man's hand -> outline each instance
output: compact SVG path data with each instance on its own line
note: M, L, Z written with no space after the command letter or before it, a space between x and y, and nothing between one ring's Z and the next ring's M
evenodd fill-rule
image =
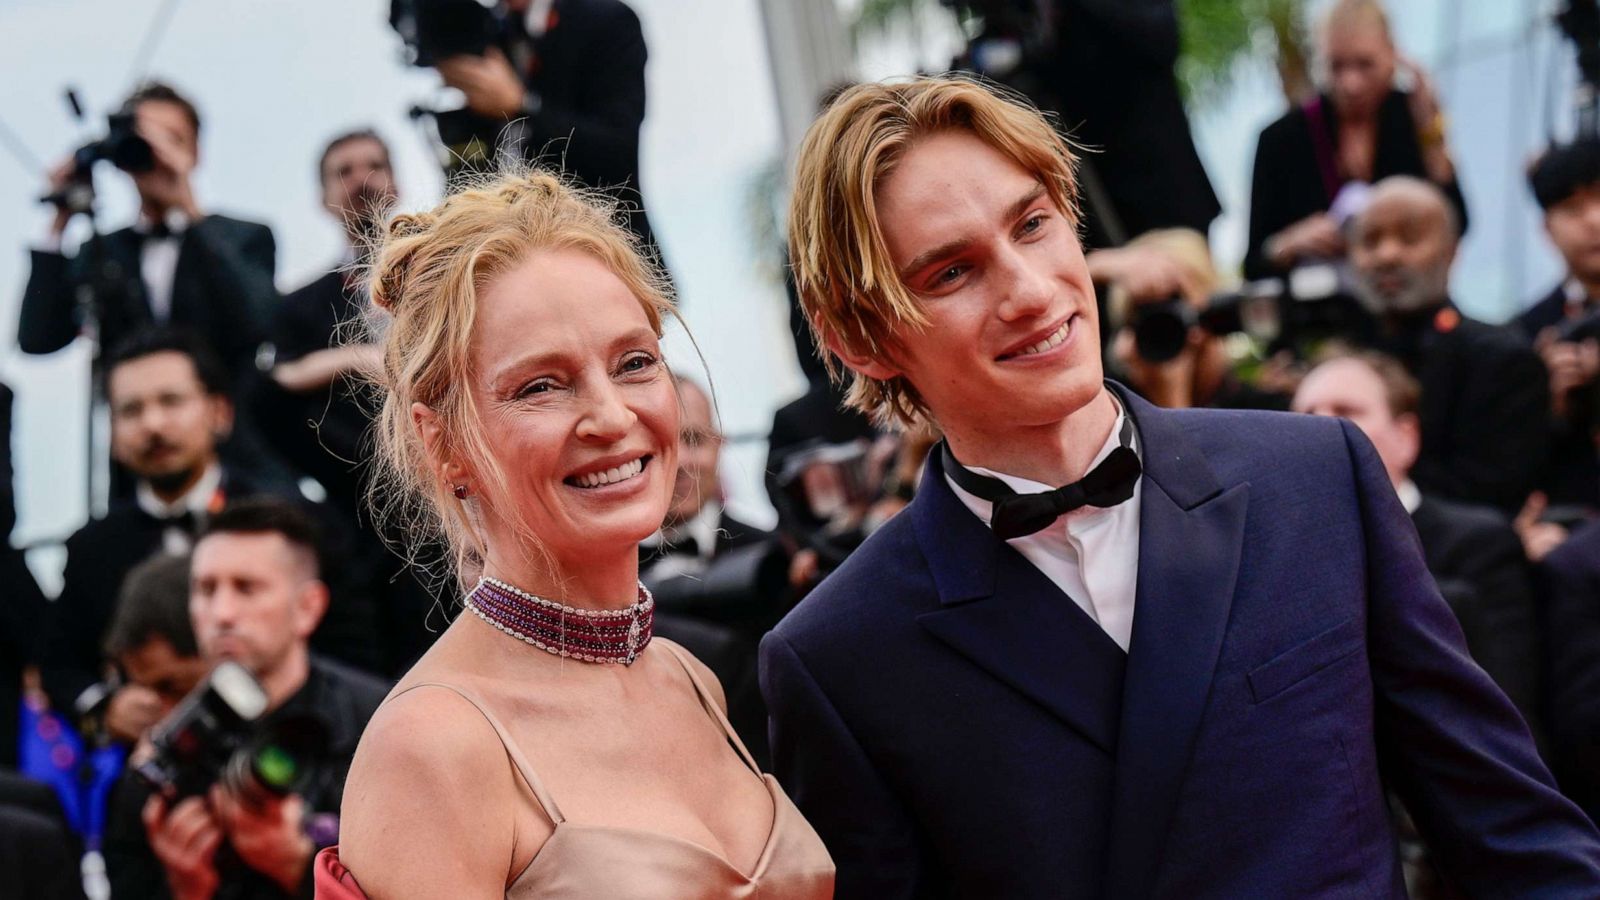
M46 194L54 194L64 189L69 182L76 167L74 158L70 156L61 161L48 172ZM71 219L71 213L63 207L57 205L55 214L49 233L52 240L59 241Z
M446 85L460 90L465 96L468 107L474 112L485 117L509 119L521 114L526 97L526 89L518 75L503 53L496 48L490 48L483 56L457 55L440 60L435 66Z
M192 219L199 219L200 211L194 197L190 178L198 162L196 152L177 136L161 128L136 126L136 133L150 144L154 161L154 167L149 171L132 175L141 196L160 208L181 211Z
M272 377L283 389L296 393L303 393L326 387L341 375L372 378L382 373L382 349L378 345L362 343L314 351L298 359L276 365L272 371Z
M1197 276L1170 254L1152 246L1129 246L1091 251L1086 258L1091 278L1098 283L1113 284L1121 288L1132 303L1152 302L1179 296L1191 296L1200 293Z
M297 795L278 797L268 794L245 798L219 785L213 787L209 794L210 803L230 844L243 862L271 879L289 893L295 893L309 870L315 851L314 845L304 830L304 801Z
M160 720L162 711L160 699L156 692L142 685L128 684L117 689L108 704L105 721L107 729L117 740L129 743L139 740L149 728Z
M1300 259L1309 257L1324 258L1338 258L1344 255L1346 246L1344 238L1333 218L1325 213L1317 213L1298 221L1269 238L1265 245L1265 253L1272 262L1280 268L1288 268Z
M1524 545L1525 554L1531 562L1538 563L1568 538L1568 530L1559 524L1540 520L1548 505L1548 498L1543 492L1535 491L1530 496L1513 522L1513 527Z
M1567 395L1571 390L1593 383L1600 374L1600 343L1591 338L1579 343L1558 340L1556 328L1545 328L1536 339L1536 347L1548 370L1554 411L1563 417L1567 410Z
M213 864L214 854L224 834L203 800L197 797L186 798L169 811L165 799L156 794L147 801L141 814L150 847L164 868L174 900L210 900L219 885L219 876Z

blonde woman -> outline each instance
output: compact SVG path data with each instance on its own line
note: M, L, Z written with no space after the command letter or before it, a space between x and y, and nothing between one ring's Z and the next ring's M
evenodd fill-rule
M659 527L670 501L676 468L679 403L658 342L664 317L674 312L659 272L645 261L609 209L545 174L511 176L452 196L430 213L396 217L375 257L371 296L389 315L383 346L384 401L378 431L391 499L424 516L454 547L467 609L391 693L362 738L346 787L340 848L319 860L318 890L329 896L494 898L826 898L832 895L833 867L824 846L770 776L762 776L727 723L720 687L708 670L679 647L651 636L653 601L637 580L637 543Z

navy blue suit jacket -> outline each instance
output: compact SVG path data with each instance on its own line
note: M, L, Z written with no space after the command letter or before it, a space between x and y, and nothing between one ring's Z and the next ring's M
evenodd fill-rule
M1343 420L1258 412L1161 410L1123 392L1139 431L1144 473L1135 617L1128 655L1046 577L987 529L952 493L933 454L915 502L884 526L763 640L762 683L771 713L774 770L836 858L839 898L956 897L1063 898L1405 897L1384 786L1404 797L1447 875L1478 896L1600 897L1600 837L1584 815L1556 791L1515 708L1466 654L1460 629L1425 567L1414 529L1366 438Z

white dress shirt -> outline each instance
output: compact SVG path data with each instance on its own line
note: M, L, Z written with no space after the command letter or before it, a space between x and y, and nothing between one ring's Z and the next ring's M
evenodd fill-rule
M706 503L694 517L670 529L662 529L640 543L647 549L654 550L664 544L679 544L687 538L694 540L698 552L693 556L682 553L670 553L652 562L646 571L653 582L681 575L703 575L715 553L723 511L719 502L712 500Z
M140 509L155 519L164 520L172 519L186 512L192 512L199 518L209 513L210 505L222 483L222 470L214 461L187 493L170 503L165 502L155 494L147 481L139 480L135 487L135 501ZM163 550L169 554L180 555L192 550L193 535L178 525L170 525L162 531Z
M149 237L153 223L143 215L133 229L145 237L140 248L140 274L146 290L149 305L154 321L159 324L168 323L171 314L173 287L183 233L192 224L186 215L176 210L169 210L165 217L167 228L173 233L164 237Z
M1033 534L1006 541L1058 587L1109 635L1125 652L1130 648L1139 556L1141 477L1130 500L1110 508L1083 507L1057 518L1051 525ZM999 479L1019 493L1037 493L1053 490L1055 486L972 466L971 471ZM964 490L946 475L946 481L959 499L986 525L990 522L993 504ZM1125 414L1119 405L1118 415L1101 450L1091 462L1091 469L1116 449ZM1137 434L1132 440L1137 453Z
M1422 498L1419 488L1409 478L1396 485L1396 492L1406 512L1411 515L1415 514L1420 505Z

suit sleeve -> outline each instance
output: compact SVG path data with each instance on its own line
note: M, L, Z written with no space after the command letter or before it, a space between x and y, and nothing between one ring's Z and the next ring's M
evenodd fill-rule
M82 567L94 564L80 541L69 539L61 593L48 607L38 649L42 680L52 708L69 721L76 721L74 706L80 694L98 681L101 656L99 644L101 636L83 623L95 621Z
M22 351L28 354L46 354L61 349L78 335L78 327L74 317L75 303L70 259L61 253L35 250L30 252L31 266L20 309L17 337Z
M584 103L576 107L565 107L547 101L530 120L529 152L537 154L549 147L556 156L565 158L572 170L592 186L604 188L626 185L637 190L637 165L640 134L646 107L645 69L647 50L640 22L634 12L620 5L612 19L594 25L589 52L590 70L585 77Z
M1458 399L1459 411L1453 416L1447 440L1450 448L1443 453L1424 453L1411 473L1418 484L1454 498L1489 504L1512 514L1521 507L1533 487L1547 451L1550 400L1547 370L1535 352L1527 347L1491 351L1498 359L1464 360L1459 371L1473 373Z
M1600 551L1600 526L1593 525L1546 558L1541 569L1546 598L1549 668L1549 719L1551 743L1566 788L1591 815L1600 813L1600 565L1593 560Z
M1471 611L1459 616L1475 659L1517 706L1537 740L1544 735L1540 714L1540 634L1530 572L1521 542L1511 529L1499 528L1482 533L1482 540L1473 547L1472 571L1469 576L1475 589L1470 600Z
M207 261L205 273L222 319L226 345L216 348L231 365L253 366L256 349L267 337L280 300L275 284L275 238L268 227L251 223L242 228L236 241L217 228L208 228L209 220L196 230Z
M837 869L835 897L839 900L888 900L921 896L922 862L911 822L793 648L780 634L773 632L763 639L760 650L760 681L771 719L770 732L774 773L826 845Z
M1425 567L1417 536L1370 442L1350 422L1340 422L1354 465L1365 539L1368 598L1368 647L1374 687L1377 738L1385 782L1402 796L1446 876L1473 895L1516 897L1593 897L1600 883L1600 834L1578 808L1558 792L1514 706L1467 654L1460 629Z

